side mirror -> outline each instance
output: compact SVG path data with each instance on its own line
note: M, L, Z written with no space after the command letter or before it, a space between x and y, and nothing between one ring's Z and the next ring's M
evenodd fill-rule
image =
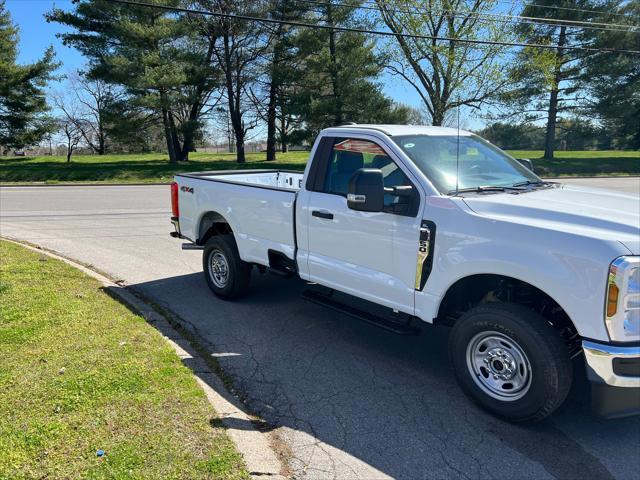
M534 172L534 166L532 160L528 159L524 158L526 159L517 159L520 164L531 171Z
M359 211L375 212L379 212L383 210L385 192L382 171L378 169L360 168L350 177L347 199L348 208Z

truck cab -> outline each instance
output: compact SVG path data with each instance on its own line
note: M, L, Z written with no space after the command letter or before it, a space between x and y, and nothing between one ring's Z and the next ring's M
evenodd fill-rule
M322 130L314 145L304 173L265 170L179 174L173 186L175 236L191 241L190 248L202 248L205 279L215 294L225 299L237 298L248 291L252 268L297 276L325 290L309 294L310 299L401 333L418 332L424 324L450 325L450 361L463 391L490 412L512 421L537 421L549 415L564 401L572 383L572 358L581 355L593 386L593 407L604 416L621 416L640 412L640 202L635 196L546 182L525 166L485 140L469 132L440 127L377 125L352 125Z

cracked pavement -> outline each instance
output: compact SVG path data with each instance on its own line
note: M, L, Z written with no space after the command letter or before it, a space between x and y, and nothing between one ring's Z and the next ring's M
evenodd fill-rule
M590 415L589 388L579 359L575 364L575 383L567 401L555 415L538 426L513 426L487 415L466 399L455 383L446 355L447 330L426 327L420 337L400 337L300 299L305 282L254 273L250 296L234 303L218 301L209 291L202 277L200 251L180 251L180 241L169 238L169 194L167 186L77 187L4 187L0 188L0 235L32 242L85 263L127 283L158 304L176 313L190 330L198 336L232 381L235 392L253 412L275 427L291 451L290 467L293 477L303 479L453 478L584 479L634 478L640 470L640 417L608 421ZM599 179L597 185L636 191L640 188L639 179Z

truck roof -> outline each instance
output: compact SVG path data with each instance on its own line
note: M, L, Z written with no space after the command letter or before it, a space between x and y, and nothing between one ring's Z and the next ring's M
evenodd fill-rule
M461 136L471 136L472 132L461 130L455 128L435 126L409 125L363 124L347 124L339 126L328 128L321 132L336 135L341 130L374 130L379 131L389 136L412 135L445 136L455 136L459 134Z

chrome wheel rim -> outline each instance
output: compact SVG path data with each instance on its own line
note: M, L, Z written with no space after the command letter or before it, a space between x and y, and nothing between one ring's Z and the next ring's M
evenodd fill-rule
M515 401L525 396L531 386L532 370L528 358L518 343L508 336L494 331L479 333L472 338L468 345L466 354L468 370L475 382L482 391L493 398L504 401Z
M229 278L229 268L227 260L223 253L219 250L213 250L209 257L209 274L212 281L216 287L223 288L227 285Z

